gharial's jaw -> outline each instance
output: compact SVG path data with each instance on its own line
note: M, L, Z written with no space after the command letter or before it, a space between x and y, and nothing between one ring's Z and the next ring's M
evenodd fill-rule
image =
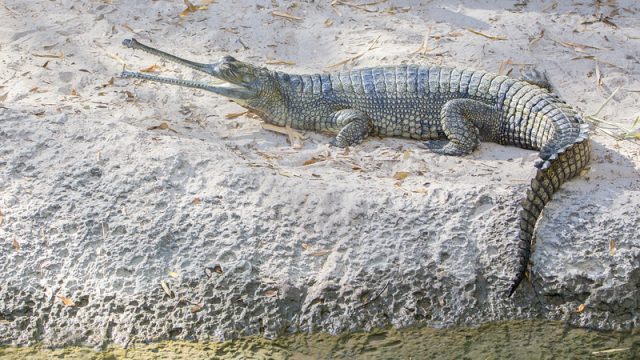
M140 43L134 39L124 39L123 44L129 48L140 49L144 51L158 56L162 58L194 69L208 74L221 81L213 82L206 82L168 78L137 72L123 70L121 76L124 78L135 78L181 86L196 88L209 91L243 103L255 98L259 96L259 89L256 83L257 76L253 73L259 70L248 64L239 61L229 56L223 58L218 62L214 64L206 64L190 61L148 46Z
M198 81L169 78L163 77L137 72L123 70L121 74L121 78L136 78L146 80L181 86L196 88L208 91L236 100L249 100L257 97L259 92L253 89L240 86L227 82L223 82L219 85Z

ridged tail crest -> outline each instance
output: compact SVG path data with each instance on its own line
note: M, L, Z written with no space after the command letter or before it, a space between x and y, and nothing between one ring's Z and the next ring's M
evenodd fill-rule
M591 144L589 137L588 124L582 123L577 138L570 144L562 147L549 156L546 160L536 164L537 170L535 177L532 181L526 197L521 203L522 207L519 218L520 228L518 246L518 265L517 272L508 291L508 296L512 295L524 278L530 258L535 226L545 205L550 201L553 195L563 183L578 175L583 168L589 163L591 151Z

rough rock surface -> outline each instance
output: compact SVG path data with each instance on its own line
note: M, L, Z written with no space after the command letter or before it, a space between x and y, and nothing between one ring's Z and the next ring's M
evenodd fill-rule
M226 100L193 90L111 79L120 69L114 58L128 58L144 67L157 60L119 47L120 40L133 35L154 40L155 45L198 61L230 53L257 62L272 58L296 61L282 70L303 72L322 68L351 56L381 34L381 46L362 58L361 65L434 61L498 71L497 64L508 58L546 68L563 98L591 113L619 86L623 88L601 115L610 121L628 127L637 106L639 48L616 46L639 37L631 14L640 12L639 6L620 2L614 27L602 22L583 24L594 11L589 7L551 8L536 4L504 10L477 1L460 6L438 1L423 5L390 2L376 15L341 5L339 17L328 4L302 3L292 8L243 1L227 2L179 18L180 3L142 2L136 6L112 5L92 1L6 2L7 21L0 35L0 343L65 345L78 344L99 345L165 338L219 340L257 333L270 337L293 331L325 331L333 333L383 326L464 326L505 319L543 317L599 329L628 329L638 326L640 305L640 215L640 146L632 141L616 141L604 135L594 135L594 160L588 172L565 185L545 210L538 228L533 270L534 289L525 283L511 299L504 296L515 267L518 204L528 185L536 153L487 143L473 155L461 158L437 156L421 150L418 143L399 139L374 139L347 151L327 147L328 137L309 133L302 149L292 149L285 136L266 132L254 118L225 119L225 114L241 111ZM558 43L559 39L574 44L585 42L600 49L585 48L617 66L599 65L595 76L593 59L570 60L577 55ZM437 37L428 41L438 48L425 58L411 54L429 26ZM272 16L272 9L294 13L305 20L295 23ZM509 41L490 40L465 29L509 36ZM524 27L525 22L546 32L536 41L539 31ZM604 83L599 88L593 84L597 75Z

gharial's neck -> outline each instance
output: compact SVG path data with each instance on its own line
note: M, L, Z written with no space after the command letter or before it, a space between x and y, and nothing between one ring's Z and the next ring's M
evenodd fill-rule
M244 104L240 104L256 114L267 123L279 126L283 126L291 125L289 118L288 98L289 84L282 83L274 71L272 79L260 92L258 97Z

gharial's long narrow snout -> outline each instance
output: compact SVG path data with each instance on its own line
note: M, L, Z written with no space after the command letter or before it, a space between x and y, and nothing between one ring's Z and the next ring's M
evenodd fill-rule
M137 72L123 70L121 74L122 78L134 78L206 90L232 99L243 100L252 98L257 96L257 90L252 88L250 83L246 83L243 78L238 78L237 73L231 64L238 61L230 57L223 57L219 62L212 64L208 64L193 62L143 44L132 38L123 40L123 45L135 49L140 49L166 60L189 67L196 70L203 72L218 79L220 84L189 80L176 79L163 77Z

